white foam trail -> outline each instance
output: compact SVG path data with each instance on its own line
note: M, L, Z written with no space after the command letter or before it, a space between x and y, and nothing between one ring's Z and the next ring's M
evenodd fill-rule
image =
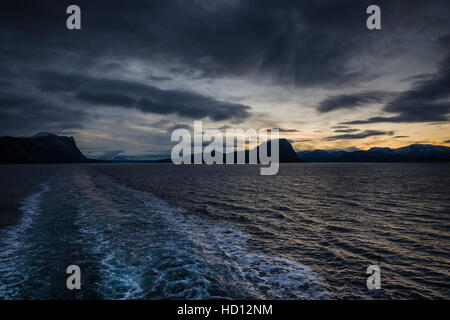
M140 297L143 290L140 285L141 279L141 274L138 269L130 265L120 264L120 258L108 240L105 234L105 230L100 227L98 223L89 211L81 205L78 211L78 219L76 222L80 229L80 235L90 246L91 254L104 256L100 262L101 275L103 278L101 285L102 289L100 293L103 293L105 299L135 299Z
M25 239L27 232L32 226L34 218L41 213L41 203L43 194L49 191L49 181L41 184L42 189L26 198L22 203L20 209L23 213L18 224L0 230L0 298L9 299L16 297L20 294L20 286L29 278L24 269L26 268L24 260L25 259L22 250L29 246Z
M247 249L248 234L232 226L225 224L221 225L211 224L197 216L185 214L185 210L168 205L165 201L159 199L148 193L130 188L121 184L110 182L123 192L130 193L144 203L147 211L142 213L141 219L147 219L147 224L152 224L155 218L165 220L165 224L169 230L180 237L186 237L200 249L198 253L207 264L213 266L221 266L229 271L228 275L231 279L221 279L225 283L231 281L251 296L260 299L325 299L329 298L328 294L321 284L326 282L321 276L302 264L266 253ZM198 298L210 298L207 296L202 296Z

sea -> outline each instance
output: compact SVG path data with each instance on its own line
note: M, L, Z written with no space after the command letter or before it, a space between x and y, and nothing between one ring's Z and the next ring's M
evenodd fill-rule
M259 165L212 165L130 164L80 164L0 165L0 299L450 299L450 163L300 163L281 165L277 176L261 176ZM66 285L69 265L78 265L81 271L81 290L69 290ZM380 289L368 289L368 266L379 266Z

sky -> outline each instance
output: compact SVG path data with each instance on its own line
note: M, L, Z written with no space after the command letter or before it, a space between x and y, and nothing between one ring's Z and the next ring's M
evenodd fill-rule
M192 128L194 120L202 120L204 128L280 129L280 137L288 138L296 150L325 149L368 149L372 147L400 147L415 143L450 145L450 4L448 0L418 1L372 1L224 0L42 1L2 0L0 6L0 135L27 136L42 132L73 136L82 152L89 157L109 159L153 159L167 156L174 144L169 137L175 128ZM68 30L66 9L71 3L81 7L81 30ZM368 30L366 9L371 3L381 7L381 30Z

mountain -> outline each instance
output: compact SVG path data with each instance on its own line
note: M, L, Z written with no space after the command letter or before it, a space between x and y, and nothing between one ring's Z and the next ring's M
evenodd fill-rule
M297 156L290 142L286 139L279 139L279 162L282 163L292 163L303 162ZM259 149L262 145L267 144L267 150L269 150L268 154L270 155L271 145L272 141L268 141L261 144L261 145L257 147L258 153L259 155Z
M76 163L103 162L98 160L89 159L84 156L78 148L73 137L61 136L49 133L39 133L31 137L0 137L0 163Z
M300 151L296 152L297 157L307 162L334 162L341 156L345 153L345 151L325 150L309 150L305 151Z
M365 151L361 150L349 152L343 151L320 150L308 151L300 151L296 153L299 158L308 162L450 162L450 147L424 144L413 144L408 146L396 149L375 147Z
M325 150L308 150L295 152L288 140L284 139L279 139L279 163L285 163L308 162L450 162L450 147L424 144L414 144L404 147L395 149L375 147L366 151L360 150L351 152L347 151ZM73 137L61 136L49 133L40 133L30 137L0 137L0 163L80 163L103 162L105 161L90 159L85 157L78 148ZM238 155L244 153L246 163L249 163L249 150L233 152L233 155L236 163ZM260 148L266 144L270 155L271 145L272 141L267 141L255 148L258 154ZM164 159L155 161L148 161L146 162L166 163L170 163L172 159ZM226 159L226 154L223 154L224 164Z
M298 158L290 142L286 139L279 139L279 163L293 163L304 162ZM249 163L249 155L250 153L248 149L244 151L235 151L233 157L234 155L234 163L236 163L238 155L244 153L245 163ZM272 155L271 154L271 145L272 141L268 141L261 144L255 148L257 152L257 162L260 163L259 154L259 148L267 143L268 156ZM163 159L155 161L157 163L172 163L171 159ZM227 154L223 154L223 162L225 163ZM191 156L191 163L193 163L194 156ZM211 154L214 156L214 152Z

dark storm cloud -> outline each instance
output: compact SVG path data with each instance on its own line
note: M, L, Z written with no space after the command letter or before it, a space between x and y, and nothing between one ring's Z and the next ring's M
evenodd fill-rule
M338 129L333 131L336 133L348 133L357 132L361 130L359 129L355 129L351 128L349 129Z
M147 76L147 79L154 81L159 81L157 82L166 81L174 80L170 77L164 76L160 76L151 75Z
M84 111L63 108L48 104L28 104L16 105L11 109L8 104L3 104L0 100L0 135L30 135L34 134L38 131L53 132L59 132L68 129L79 129L83 128L83 123L91 117Z
M71 94L76 98L87 103L96 105L136 109L146 113L166 115L174 114L183 117L195 119L199 119L208 117L212 120L217 121L230 120L236 123L241 122L250 117L250 107L245 105L220 101L215 99L190 92L177 90L165 90L152 86L129 81L95 78L77 74L67 74L44 71L37 73L40 89L46 92L56 94L60 93Z
M336 125L338 126L333 126L330 128L335 129L344 129L349 128L349 126L343 125Z
M444 121L449 121L450 105L450 34L439 39L440 44L446 49L447 55L445 59L439 63L437 72L433 74L418 75L409 90L402 92L384 106L383 111L397 115L385 117L373 117L366 120L361 120L346 122L343 124L364 124L382 122L395 122L399 123L406 122L423 122Z
M162 64L175 62L180 70L188 70L198 76L211 77L238 76L252 74L264 75L277 82L305 86L336 86L361 80L370 76L367 69L350 65L351 60L365 53L372 54L377 42L390 36L389 32L373 34L365 28L366 9L373 1L352 1L348 0L323 2L290 0L206 1L156 0L150 1L138 0L132 1L76 1L82 10L82 29L75 32L65 29L65 9L73 1L38 1L4 0L0 12L3 39L11 45L0 53L8 61L27 60L33 63L48 61L54 63L69 63L74 67L86 68L98 58L106 57L118 60L125 58L136 58ZM430 23L429 18L424 12L425 3L412 1L389 1L379 0L377 4L383 8L383 27L391 31L413 19L419 28ZM448 1L433 1L436 15L445 15L449 8ZM432 22L438 26L447 22L438 19Z
M77 98L94 104L108 105L117 106L129 107L134 105L136 101L132 98L128 96L121 94L110 92L111 93L91 92L82 92L77 93Z
M332 111L340 109L352 109L366 105L374 103L379 103L385 101L390 95L389 93L376 91L374 92L364 92L353 94L349 94L337 95L329 97L321 102L319 104L316 108L319 112L323 113Z
M83 123L90 119L90 115L86 112L59 106L47 101L41 101L27 91L17 91L15 87L0 87L0 135L32 135L39 131L53 132L58 132L69 129L79 129L83 128Z
M5 80L0 80L0 88L11 87L14 85L10 82Z
M366 120L360 120L345 122L343 124L353 125L366 124L384 122L402 123L425 122L441 121L445 122L449 120L450 107L449 94L450 83L448 78L441 78L422 81L411 90L405 92L384 107L383 110L390 113L395 113L399 115L384 117L379 116L370 118ZM444 94L446 99L435 98L430 97L437 93L444 98ZM447 83L446 89L441 84Z
M77 107L105 106L139 110L143 112L192 118L209 118L215 121L228 120L236 123L250 117L250 108L244 105L220 101L214 98L179 90L163 90L157 87L120 80L105 79L126 69L129 61L137 61L144 66L152 65L196 79L201 78L229 78L250 76L290 86L317 87L323 88L358 84L361 80L375 77L365 56L377 56L381 52L387 57L397 57L397 43L404 43L404 31L425 30L423 35L414 45L420 47L422 39L449 26L449 1L437 0L430 4L424 1L378 1L383 13L383 32L370 32L365 28L366 8L373 1L300 1L296 0L198 1L167 0L99 1L76 0L82 11L82 30L70 31L66 28L66 8L74 2L67 0L49 1L2 0L0 6L0 41L0 87L19 96L28 96L23 92L30 93L31 101L21 101L14 96L0 105L3 128L19 128L21 122L30 130L35 115L35 128L47 125L51 128L79 127L91 117L88 113L75 111L65 106L64 102L78 102ZM388 121L409 121L417 119L447 120L445 113L448 109L442 98L433 100L427 108L419 107L420 98L406 95L392 106L385 106L388 112L398 113L398 119L389 116ZM145 79L157 82L174 80L165 74L141 74ZM414 90L425 90L427 79L416 79L421 83ZM54 109L57 115L49 115L49 120L45 120L42 115ZM361 121L367 123L387 120L379 117ZM342 100L337 105L330 102L327 108L342 108ZM393 44L384 52L383 40ZM20 107L15 112L8 111L15 103ZM34 74L36 70L46 69L49 73ZM412 112L404 107L414 101ZM57 99L62 104L56 108ZM356 59L360 64L351 64Z
M330 141L338 140L357 139L362 139L373 136L387 135L392 136L394 133L394 131L383 131L371 130L367 130L357 134L346 134L333 136L325 138L325 140Z
M274 128L271 130L278 130L279 132L286 133L293 133L301 131L297 129L283 128Z
M21 107L26 105L32 103L32 99L28 97L26 97L16 94L4 91L0 91L0 110L11 108Z
M190 125L184 124L178 124L171 126L167 128L167 132L170 133L177 129L185 129L191 131L192 131L192 127Z
M314 140L308 139L290 139L289 141L292 143L297 143L306 142L310 142Z

